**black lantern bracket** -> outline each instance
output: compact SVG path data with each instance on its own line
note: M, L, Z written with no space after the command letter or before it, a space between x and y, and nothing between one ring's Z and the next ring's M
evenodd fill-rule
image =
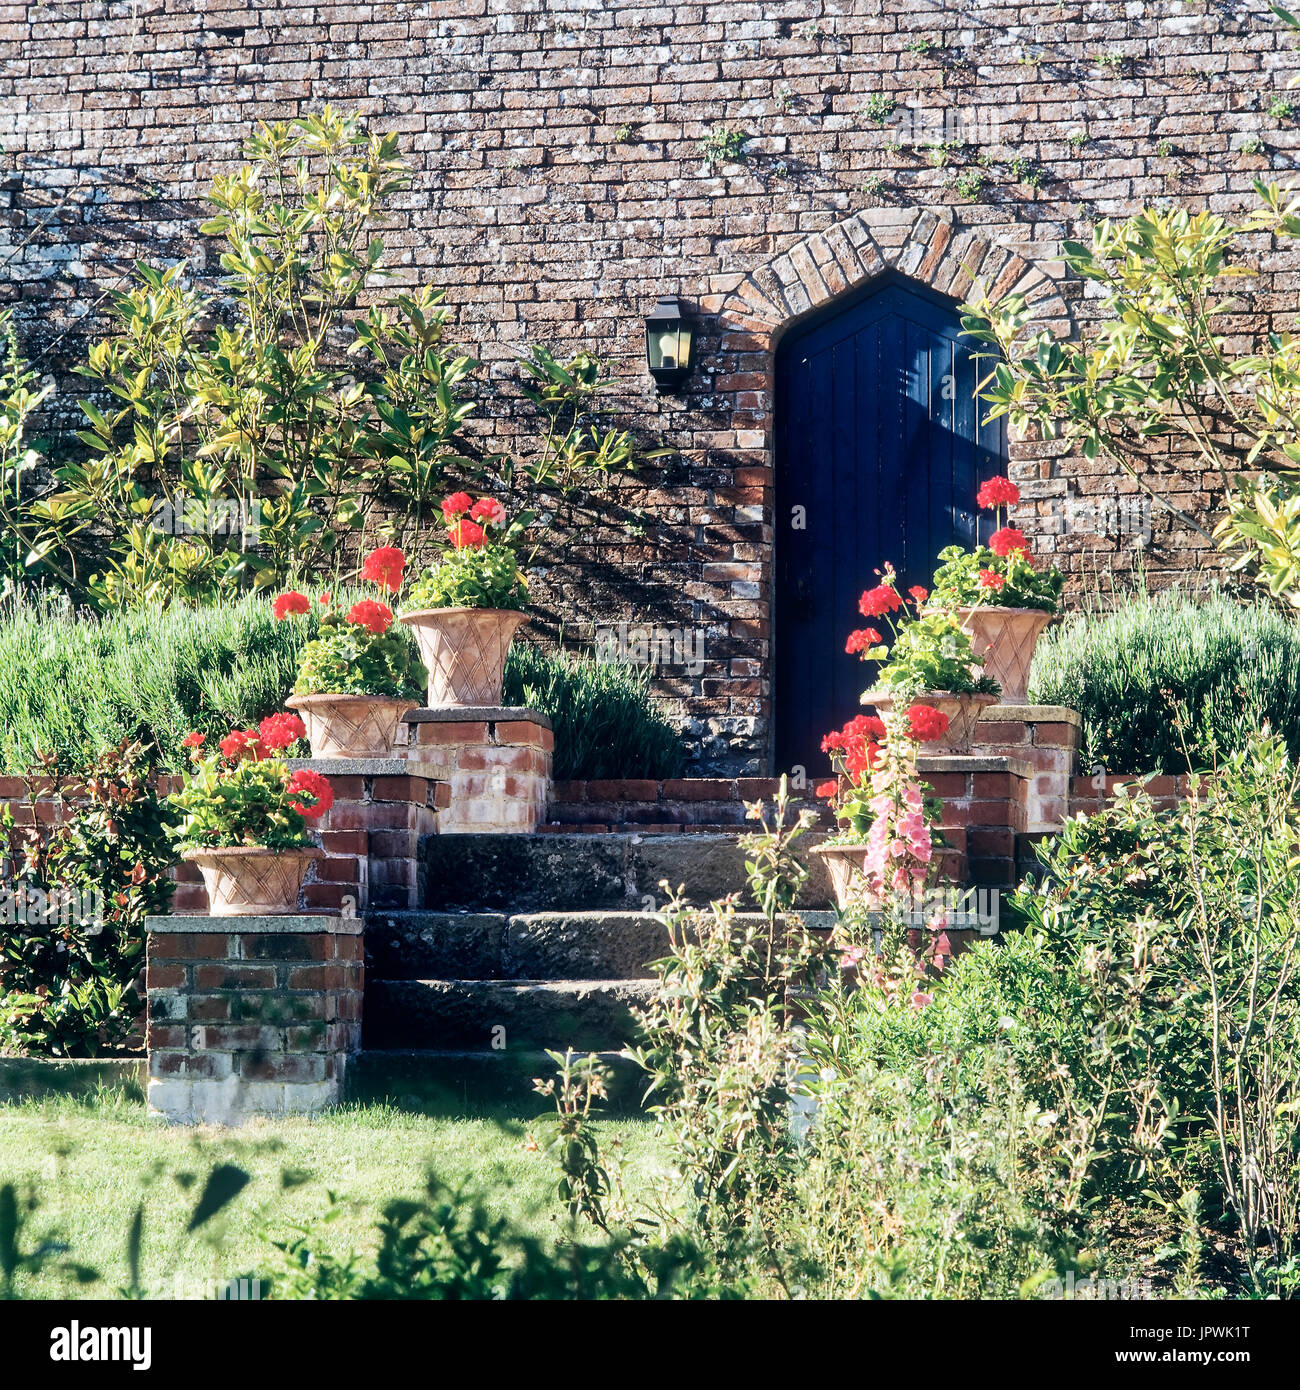
M671 295L662 295L645 321L647 368L660 391L673 391L684 383L694 366L695 322L684 312L679 297Z

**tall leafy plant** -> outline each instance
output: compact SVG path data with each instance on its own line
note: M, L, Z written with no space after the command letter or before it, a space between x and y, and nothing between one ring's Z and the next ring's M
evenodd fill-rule
M410 179L394 133L365 132L356 118L328 108L295 121L264 125L246 142L242 167L216 177L206 197L214 213L200 231L220 239L221 295L208 294L193 282L186 263L160 269L140 263L133 286L110 297L115 332L93 345L82 371L112 403L84 400L86 455L56 468L54 489L23 507L16 521L33 561L101 604L210 597L242 587L274 584L292 571L327 566L349 532L363 528L377 500L395 501L401 525L419 525L441 472L459 455L455 436L472 406L462 390L474 361L445 349L442 292L424 286L387 299L356 320L359 296L383 272L385 245L375 230ZM359 373L347 363L347 354L363 358Z
M1244 352L1234 345L1240 329L1227 318L1247 306L1228 294L1229 282L1254 273L1242 262L1247 236L1263 232L1288 241L1300 234L1300 202L1290 190L1256 181L1258 207L1239 220L1177 208L1151 208L1120 223L1097 223L1088 242L1066 241L1062 254L1070 270L1099 288L1099 325L1079 342L1060 341L1045 329L1033 330L1025 297L1011 294L994 304L983 294L964 306L963 329L995 350L997 359L980 387L991 418L1006 416L1017 430L1066 439L1091 460L1103 458L1141 487L1184 528L1236 551L1234 566L1253 570L1274 596L1300 606L1300 338L1290 333L1258 333ZM1228 511L1212 532L1177 506L1168 493L1203 487L1205 474L1221 481ZM1261 470L1261 477L1243 476L1244 469Z
M30 418L50 393L51 387L34 388L37 378L20 351L12 320L12 309L0 310L0 339L4 340L0 364L0 517L7 533L0 555L0 581L6 594L13 590L26 571L27 552L18 518L27 478L42 456L26 436Z

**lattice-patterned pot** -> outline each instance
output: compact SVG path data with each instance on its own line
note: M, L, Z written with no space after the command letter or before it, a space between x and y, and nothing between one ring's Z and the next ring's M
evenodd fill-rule
M415 699L360 695L314 694L290 697L286 702L288 707L299 712L304 722L314 758L391 758L404 715L419 704Z
M861 893L865 880L865 862L868 851L867 843L854 844L825 844L814 846L810 852L819 857L825 864L837 905L841 911L847 910Z
M984 659L983 671L1001 686L1001 703L1005 705L1022 705L1028 702L1027 685L1035 649L1041 634L1053 620L1054 614L1038 609L981 605L957 609L957 616L963 630L969 635L975 655Z
M423 663L429 672L428 704L431 708L501 705L504 664L514 633L528 618L519 611L481 608L451 607L402 614L400 620L413 628Z
M209 914L213 916L256 916L290 914L297 912L299 895L307 869L314 860L324 857L321 849L310 846L301 849L277 850L249 847L205 848L182 851L182 859L197 865L203 878L209 901Z
M946 732L935 739L924 741L920 746L923 752L930 754L964 754L970 752L976 726L985 708L998 702L998 697L990 694L962 694L929 691L918 694L907 706L918 704L930 706L948 716L949 723ZM863 703L874 706L881 715L894 704L893 697L884 692L873 691L864 694Z

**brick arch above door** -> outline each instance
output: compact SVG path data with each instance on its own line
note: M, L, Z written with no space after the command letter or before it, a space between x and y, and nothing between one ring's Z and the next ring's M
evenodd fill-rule
M961 300L981 283L993 301L1013 292L1023 295L1033 321L1060 334L1068 332L1071 316L1060 290L1061 262L1032 257L1022 234L1032 229L1014 224L1000 235L989 227L963 227L950 209L884 207L864 210L808 236L748 273L715 279L703 307L719 321L721 353L772 352L782 331L843 293L856 289L891 269L954 299Z

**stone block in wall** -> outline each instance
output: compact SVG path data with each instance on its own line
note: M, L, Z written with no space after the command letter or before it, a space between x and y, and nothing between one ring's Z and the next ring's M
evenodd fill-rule
M449 788L449 803L437 813L438 834L473 833L525 834L535 832L544 819L551 796L554 737L549 719L535 710L506 707L459 707L452 709L417 709L405 716L410 729L408 758Z
M334 1104L341 1096L348 1059L360 1050L363 984L362 919L324 915L229 917L173 915L147 918L147 989L148 1113L172 1123L238 1125L258 1115L311 1114Z
M1065 707L1034 705L996 705L986 709L976 727L973 748L976 753L1011 756L1030 768L1026 797L1024 830L1034 835L1059 830L1069 813L1071 781L1076 772L1081 735L1081 718L1077 711Z

